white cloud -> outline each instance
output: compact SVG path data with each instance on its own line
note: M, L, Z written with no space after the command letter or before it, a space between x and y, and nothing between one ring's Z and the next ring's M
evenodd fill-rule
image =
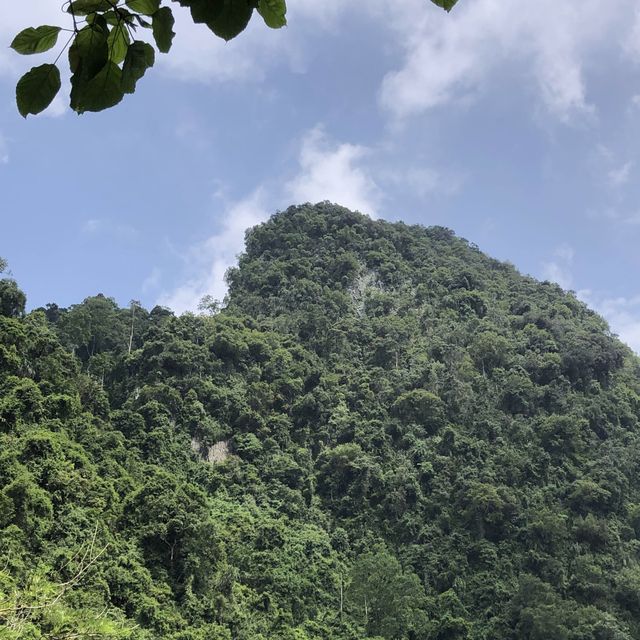
M542 273L545 280L549 280L550 282L554 282L564 289L570 289L573 279L571 271L566 265L555 261L543 263L543 269Z
M526 84L533 79L542 102L548 111L565 121L592 113L593 107L588 102L583 70L590 56L595 56L601 47L613 42L619 47L620 33L627 32L635 1L621 0L611 3L604 0L587 0L577 3L542 0L531 4L518 0L477 0L462 2L449 14L424 12L422 0L405 0L395 15L393 24L405 49L403 67L388 74L384 80L381 91L381 102L395 117L401 118L422 112L434 107L462 100L477 92L486 78L500 69L516 63L522 68L518 73Z
M299 0L288 4L288 22L294 27L299 23L303 21L307 21L312 25L319 26L324 29L333 29L337 28L337 23L342 14L347 10L349 4L341 0L325 0L321 3L316 0Z
M634 163L629 160L621 160L613 150L605 145L599 144L592 155L590 162L592 170L597 178L602 181L610 189L614 191L618 191L628 183L630 178Z
M88 236L104 237L105 236L112 236L119 240L131 240L135 238L138 233L136 229L130 225L123 223L115 222L111 220L98 218L92 218L85 221L81 228L82 233Z
M621 166L610 169L607 175L609 185L613 188L619 188L626 184L629 180L633 163L629 161L621 165Z
M148 294L149 292L156 291L159 287L161 283L162 271L158 267L154 267L151 272L144 280L141 285L141 289L144 294Z
M570 289L573 282L572 266L575 254L574 249L566 243L562 243L553 251L553 259L544 263L542 267L542 277L546 280L556 283L564 289Z
M192 23L188 9L173 5L172 9L176 18L175 35L171 52L167 55L160 55L157 62L172 75L181 80L204 82L217 81L244 81L250 78L260 78L264 75L265 65L256 64L259 57L264 60L272 56L274 47L278 47L279 43L268 34L260 33L266 38L261 39L256 32L255 25L251 24L241 36L227 43L216 37L205 25Z
M102 222L97 219L89 219L83 224L82 229L83 233L89 234L93 234L99 232L102 227Z
M640 212L634 212L636 213L631 213L627 215L622 218L622 222L625 224L635 226L640 225Z
M640 354L640 295L633 297L627 297L609 298L598 295L589 290L582 290L577 292L578 297L607 320L612 331L618 335L620 339L633 349L636 353Z
M360 163L371 152L367 147L346 143L332 143L320 127L316 127L306 134L303 140L299 157L300 172L286 184L285 191L290 202L315 202L327 200L338 203L345 207L363 212L373 217L377 215L381 197L379 189L369 172Z
M554 255L564 262L566 265L571 265L575 256L575 251L568 243L563 243L557 247L554 252Z
M431 167L419 166L409 166L411 167L385 169L379 172L379 180L395 187L400 187L418 197L423 199L436 193L448 195L456 193L460 188L462 181L461 177L448 173L444 173Z
M202 150L207 150L213 146L215 132L203 122L199 116L192 112L188 112L180 116L180 118L175 128L175 137L182 143L193 149Z
M9 149L8 142L4 136L0 131L0 165L8 164L9 160Z
M622 225L633 227L640 225L640 211L627 211L612 207L609 207L602 210L593 210L589 212L589 217L596 219L602 219Z
M633 59L640 62L640 7L636 7L635 14L632 23L632 27L628 35L624 41L624 47L628 55Z
M306 133L301 142L296 171L289 180L285 180L282 188L260 187L243 199L227 205L219 215L219 230L206 240L187 249L182 255L188 273L184 282L171 291L165 292L159 296L158 303L179 313L197 310L198 304L205 295L210 295L219 301L224 298L227 288L224 278L227 269L235 264L237 257L244 248L245 230L266 220L270 214L280 206L286 206L292 203L314 202L329 200L374 216L377 212L380 195L376 184L362 162L371 151L367 148L356 145L331 141L319 126Z
M203 242L190 248L184 257L192 273L185 283L180 285L172 291L163 293L158 300L158 304L168 307L178 313L197 310L198 304L205 295L210 295L221 301L226 293L225 273L229 267L235 264L237 255L243 250L245 233L247 229L265 220L268 216L264 201L265 195L262 189L258 189L246 198L227 207L221 214L220 230Z
M60 91L49 106L49 107L35 117L44 117L55 118L63 116L68 112L69 108L65 100L68 100L70 89L69 83L63 81Z

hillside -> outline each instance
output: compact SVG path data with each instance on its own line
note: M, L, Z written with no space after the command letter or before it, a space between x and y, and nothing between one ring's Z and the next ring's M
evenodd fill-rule
M555 285L522 276L511 266L492 259L448 230L376 221L326 203L289 208L248 233L245 252L229 275L229 296L223 311L177 317L165 309L120 308L101 294L64 310L55 304L24 314L25 297L12 280L0 280L0 639L112 638L186 640L628 640L640 638L640 362L595 313Z

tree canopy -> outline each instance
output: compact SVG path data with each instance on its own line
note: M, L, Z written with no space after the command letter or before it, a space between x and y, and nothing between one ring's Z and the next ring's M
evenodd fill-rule
M512 266L493 260L447 229L390 224L325 203L290 208L250 231L238 267L229 272L230 293L223 309L206 301L204 314L176 316L166 309L119 304L100 294L64 309L54 304L27 312L17 283L0 279L0 640L83 638L145 640L629 640L640 637L640 362L583 303L553 284L522 276Z
M17 53L25 55L41 54L54 49L61 38L62 46L58 47L55 59L34 67L21 77L16 86L17 107L23 117L40 113L49 106L61 88L61 73L58 62L66 52L71 83L70 108L79 113L100 111L115 106L128 94L134 93L138 82L155 63L156 51L165 54L170 51L175 33L173 29L175 21L170 4L176 2L189 10L194 23L205 24L215 36L228 41L236 37L246 28L255 12L261 17L267 27L277 29L287 25L285 0L67 0L62 7L68 18L63 26L43 25L24 29L13 39L11 46ZM449 12L458 0L430 0Z

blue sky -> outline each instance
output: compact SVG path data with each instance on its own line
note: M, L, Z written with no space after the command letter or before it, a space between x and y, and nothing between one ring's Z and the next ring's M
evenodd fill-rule
M425 0L399 0L392 4L374 0L290 0L288 28L271 32L255 18L248 31L227 45L192 23L178 6L175 45L121 105L107 112L77 117L58 98L44 115L24 121L14 108L14 85L22 71L49 58L22 58L0 46L0 251L34 307L52 301L65 306L101 291L125 305L133 297L148 306L161 303L180 311L195 309L202 295L224 296L223 274L241 250L244 230L290 204L327 199L384 219L448 226L497 258L510 261L523 272L573 290L608 319L613 330L640 352L640 2L636 0L589 0L561 3L556 0L462 0L448 16ZM62 24L57 2L49 0L4 0L0 13L0 38L7 46L18 29L43 23Z

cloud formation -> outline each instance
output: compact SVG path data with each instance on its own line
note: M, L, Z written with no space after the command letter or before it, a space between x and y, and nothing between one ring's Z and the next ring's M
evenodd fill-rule
M4 135L0 131L0 165L8 164L9 160L9 147L6 139Z
M607 174L608 183L613 188L619 188L629 182L631 171L633 164L632 162L628 161L617 167L610 169Z
M132 226L126 223L117 222L109 219L101 218L92 218L87 220L82 224L81 231L85 236L99 238L104 238L108 236L114 238L119 241L133 241L138 235L138 231Z
M592 156L590 162L595 177L598 181L603 182L608 189L615 192L620 190L629 183L634 165L633 161L626 159L622 159L609 147L602 144L598 144Z
M228 268L236 263L237 255L243 250L245 233L247 229L267 219L268 213L264 203L264 191L258 189L245 198L226 207L219 217L220 221L219 230L203 242L188 249L185 254L185 264L189 265L189 274L185 282L172 291L161 294L157 303L168 307L177 313L197 310L198 304L205 295L209 295L218 300L223 300L227 289L224 277Z
M566 243L561 243L554 251L552 260L543 263L542 272L542 277L546 280L557 283L561 287L567 290L571 288L573 281L572 265L575 253L574 249Z
M288 182L285 188L286 195L289 202L316 202L326 200L338 203L348 208L376 217L378 213L381 195L378 186L370 174L360 163L370 152L369 148L348 143L334 143L328 139L321 127L316 127L307 133L303 139L299 156L300 173Z
M224 276L228 268L236 264L238 254L244 249L244 239L246 230L266 220L271 213L292 203L315 202L329 200L373 216L377 214L379 202L379 188L362 162L371 151L362 146L330 140L321 127L315 127L302 136L296 170L282 188L263 185L244 198L229 204L215 215L219 223L219 230L206 240L187 249L183 256L187 271L184 282L171 291L161 294L157 302L179 313L197 310L199 301L207 294L218 300L223 300L227 290Z
M589 211L589 217L596 219L600 219L623 226L633 228L640 226L640 211L636 209L626 209L612 206L599 210L595 210Z
M462 2L448 16L421 11L419 0L406 0L402 3L403 11L396 11L393 25L405 47L402 67L385 76L380 95L382 106L398 119L418 114L435 107L466 99L481 89L483 82L492 74L515 63L521 67L519 74L526 84L533 78L541 102L550 113L564 121L594 112L588 100L585 79L585 67L604 45L620 47L620 41L628 42L635 17L635 1L626 0L610 3L600 0L588 0L578 3L543 0L533 3L526 3L519 0L478 0Z
M633 349L636 353L640 355L640 296L611 298L599 295L587 289L576 292L578 297L607 320L612 331L618 335L620 339Z

